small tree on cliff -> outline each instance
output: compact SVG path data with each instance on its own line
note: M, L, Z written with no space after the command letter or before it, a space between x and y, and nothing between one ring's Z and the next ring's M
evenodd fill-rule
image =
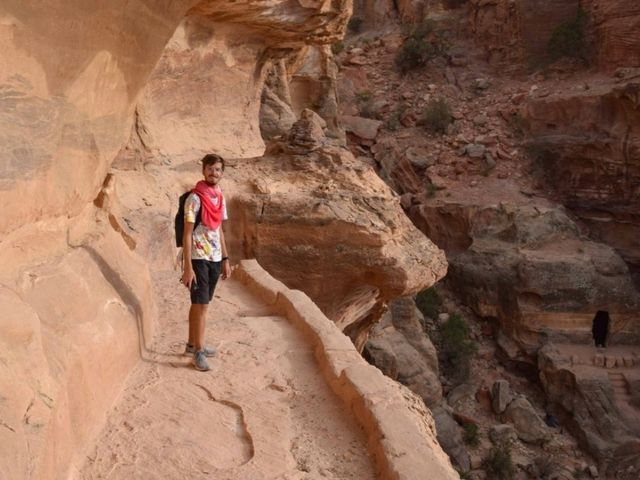
M445 376L452 380L455 383L463 383L469 376L471 368L471 358L476 350L476 346L470 338L470 331L467 323L459 314L453 314L439 327L437 342L441 364L441 368Z
M587 50L585 36L585 30L588 18L585 10L579 7L576 14L576 17L559 25L554 30L547 46L547 51L552 60L556 60L562 57L567 57L580 59L587 62Z
M447 50L439 32L435 29L436 23L432 20L426 20L414 26L408 36L403 43L396 56L395 63L399 71L403 74L426 65L428 61L436 57L445 55Z

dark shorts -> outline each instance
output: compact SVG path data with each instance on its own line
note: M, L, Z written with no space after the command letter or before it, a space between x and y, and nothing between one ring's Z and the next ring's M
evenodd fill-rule
M212 300L216 285L221 272L221 268L222 262L216 262L205 260L196 260L192 259L192 265L196 279L192 286L190 291L192 304L208 304Z

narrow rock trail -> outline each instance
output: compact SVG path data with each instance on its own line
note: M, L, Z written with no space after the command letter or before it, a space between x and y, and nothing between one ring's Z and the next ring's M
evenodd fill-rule
M362 430L347 414L342 404L325 383L318 369L309 346L286 318L275 315L235 279L220 282L208 315L207 338L218 350L218 356L210 360L211 371L203 373L192 368L190 358L182 355L187 332L188 293L178 282L178 273L171 271L154 274L159 316L155 338L130 376L118 400L107 417L105 425L71 477L78 479L230 479L375 479Z

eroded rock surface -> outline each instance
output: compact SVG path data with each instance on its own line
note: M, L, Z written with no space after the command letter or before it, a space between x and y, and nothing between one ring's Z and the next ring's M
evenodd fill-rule
M297 151L300 138L295 134L294 142L274 147L273 153L262 158L243 161L243 168L234 179L238 189L230 205L233 210L242 213L231 222L231 231L243 256L256 258L272 273L292 288L304 290L343 330L347 331L361 350L371 326L384 311L379 308L393 298L414 293L434 283L446 273L444 254L421 234L402 213L398 199L378 177L370 165L360 162L344 149L316 139L314 151L306 154L284 153L287 149Z
M595 312L602 309L611 312L610 345L627 347L639 342L637 266L636 169L637 151L637 60L636 7L625 1L611 2L472 0L452 11L430 10L426 16L447 39L446 54L432 58L426 67L399 73L396 55L411 26L405 24L380 36L374 28L348 37L343 52L336 56L342 65L340 89L344 115L374 118L383 122L374 138L348 137L353 152L377 167L382 178L401 196L401 204L415 224L446 252L450 263L447 285L468 306L494 326L483 323L483 334L496 339L497 352L477 352L478 363L496 354L509 366L535 376L538 349L548 342L574 342L585 348L593 344L591 328ZM636 450L634 444L611 444L597 434L586 433L602 451L616 451L622 461L617 474L631 478L638 473L625 455ZM561 26L583 36L572 51L555 61L548 42ZM632 405L637 395L637 380L612 372L610 391ZM439 133L434 133L426 113L435 100L446 103L450 117ZM479 385L474 399L494 416L489 391L495 371L484 370L485 385ZM593 359L603 368L624 365L624 359L604 353ZM545 396L526 394L536 411L535 424L539 427ZM634 418L624 409L606 411L619 419ZM540 436L527 441L544 442L545 452L555 441ZM393 359L384 354L384 364L394 367ZM462 423L470 420L470 416L453 416ZM593 403L584 410L603 411ZM510 399L505 398L498 409L507 408ZM478 469L481 462L475 457L471 463ZM585 23L569 25L580 16ZM516 440L520 450L526 443Z
M155 317L147 265L166 266L173 257L171 224L177 194L192 186L199 175L194 163L202 153L214 149L226 156L258 156L263 149L258 116L264 78L275 64L289 80L291 113L307 118L303 111L315 98L322 122L309 122L298 138L264 158L228 165L236 180L226 189L233 222L228 239L235 256L254 255L289 284L306 290L340 322L360 347L388 300L429 286L446 273L445 256L404 218L396 198L372 171L326 139L339 136L334 69L328 44L340 39L350 14L350 1L281 3L190 1L167 2L141 0L108 4L50 2L45 10L31 1L3 4L0 43L7 68L0 73L0 139L7 152L0 177L0 200L7 208L1 219L2 302L7 334L1 341L11 346L0 380L8 395L1 403L0 443L11 461L0 464L0 474L9 478L50 478L64 475L100 422L132 365L141 356L146 359ZM311 148L304 142L311 137L320 140ZM367 308L349 301L362 298Z
M549 338L567 338L586 343L590 341L593 316L604 304L613 313L612 341L633 342L638 335L635 317L640 300L626 265L611 247L585 239L576 225L561 208L539 200L533 201L515 191L507 201L508 190L479 207L478 198L450 196L411 207L409 215L436 243L449 252L450 272L449 277L466 303L483 316L497 318L510 337L517 340L522 348L531 353Z
M389 310L374 327L365 348L365 355L368 360L375 365L386 375L405 385L422 398L427 406L431 407L437 404L442 398L442 388L440 383L437 353L431 341L424 331L418 317L419 311L415 308L415 303L411 297L408 297L392 301Z
M623 365L617 366L615 361L608 367L604 364L598 366L593 349L566 345L555 345L549 344L539 351L540 378L553 408L563 417L582 443L599 461L601 470L612 476L617 473L625 478L632 478L633 473L640 471L639 457L640 447L640 414L636 408L629 405L629 398L618 394L614 379L615 375L628 376L631 381L635 378L634 369ZM616 347L612 350L608 349L607 356L627 356L638 359L637 348Z
M526 103L525 114L531 129L531 146L541 165L545 179L555 190L564 204L576 213L605 242L617 249L626 261L640 269L640 188L640 99L640 69L621 72L621 79L599 78L578 88L566 86L545 97L535 95Z
M580 8L584 14L584 24L582 32L585 39L585 45L593 62L603 69L612 70L619 66L636 67L640 65L637 46L640 41L637 30L640 23L640 6L632 0L588 0L580 2L576 0L548 0L540 2L531 0L512 1L508 0L471 0L469 21L473 33L483 45L487 53L489 62L493 64L504 66L511 70L518 70L521 63L528 61L534 64L548 55L548 44L554 32L560 27L576 19Z

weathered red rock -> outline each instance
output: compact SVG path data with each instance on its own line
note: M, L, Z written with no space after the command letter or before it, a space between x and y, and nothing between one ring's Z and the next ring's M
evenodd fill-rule
M639 82L622 79L617 81L601 80L593 83L588 90L565 86L556 90L553 95L542 98L530 95L525 110L525 115L530 125L531 147L546 175L545 180L559 195L564 204L577 213L602 240L616 248L628 262L640 268L640 191L637 186L640 182L640 115L638 94Z

